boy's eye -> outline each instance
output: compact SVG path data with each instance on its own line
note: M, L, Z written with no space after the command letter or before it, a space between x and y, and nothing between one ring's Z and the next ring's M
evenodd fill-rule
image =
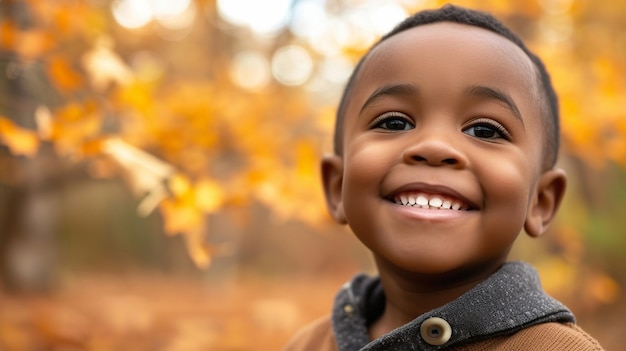
M464 129L463 132L469 135L477 138L490 140L501 139L510 140L511 135L502 125L492 120L486 119L481 119L476 121L470 126Z
M377 117L371 124L371 129L381 129L391 131L400 131L409 130L414 128L414 124L410 121L409 117L402 113L398 112L388 112Z

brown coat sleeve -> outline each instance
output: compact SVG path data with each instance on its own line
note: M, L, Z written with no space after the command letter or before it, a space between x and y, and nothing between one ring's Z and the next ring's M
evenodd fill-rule
M338 350L332 331L331 323L329 317L324 317L314 322L298 332L288 343L283 349L283 351L338 351Z
M510 336L500 337L486 340L454 349L458 351L493 351L500 350L504 351L508 350L541 351L560 351L564 350L573 351L604 351L599 343L575 324L546 323L536 325L520 331Z
M561 351L565 350L572 351L600 351L604 350L597 341L575 324L546 323L533 326L522 330L512 335L494 338L466 345L451 348L456 351ZM296 334L282 351L339 351L333 335L329 317L325 317L314 322Z

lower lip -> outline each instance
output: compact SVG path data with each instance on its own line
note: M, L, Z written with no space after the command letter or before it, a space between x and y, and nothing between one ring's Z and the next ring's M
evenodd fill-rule
M432 221L446 221L463 218L471 214L473 211L467 211L444 209L423 208L419 207L407 206L395 204L391 203L394 209L400 215L412 219Z

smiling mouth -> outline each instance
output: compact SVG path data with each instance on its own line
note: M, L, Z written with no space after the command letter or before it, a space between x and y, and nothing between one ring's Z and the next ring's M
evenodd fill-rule
M437 194L429 194L421 192L404 192L393 196L392 202L404 206L428 209L442 210L465 211L470 211L475 209L471 206L458 199L443 195Z

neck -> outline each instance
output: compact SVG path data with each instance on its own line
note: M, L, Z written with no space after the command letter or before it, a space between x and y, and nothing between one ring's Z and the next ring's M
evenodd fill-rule
M370 326L370 336L372 340L408 323L423 314L447 303L459 297L492 274L501 266L502 262L477 269L466 269L435 275L427 275L404 271L396 268L390 268L389 264L378 259L376 261L380 274L380 278L385 292L386 300L385 310L379 319Z

